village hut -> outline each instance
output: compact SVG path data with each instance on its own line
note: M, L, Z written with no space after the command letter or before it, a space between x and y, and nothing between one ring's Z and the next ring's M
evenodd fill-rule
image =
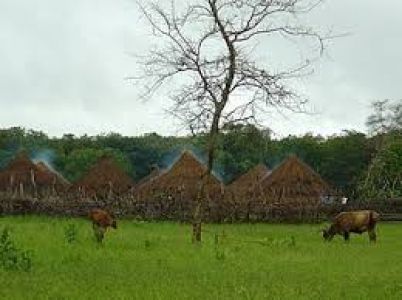
M258 164L237 178L228 185L224 197L224 204L227 218L235 220L244 220L248 219L247 213L249 212L251 203L255 201L262 194L261 183L271 172L264 164Z
M231 182L228 188L231 192L236 194L236 197L240 197L248 194L253 192L254 190L259 188L259 184L272 172L263 164L259 164L249 170Z
M130 176L123 171L115 162L111 156L102 156L94 166L90 168L86 175L74 184L74 188L78 190L82 196L107 197L114 195L121 195L129 191L134 185L134 183Z
M162 206L159 213L165 215L175 215L176 218L183 219L187 219L191 217L194 203L199 195L201 180L208 168L201 162L189 151L183 151L176 161L173 163L171 167L163 171L137 187L136 192L137 198L148 203L155 203L159 206ZM204 179L206 183L205 187L204 202L204 206L214 210L216 212L215 208L222 196L223 191L223 187L221 183L215 175L211 174Z
M26 193L36 193L41 190L52 187L54 181L53 176L37 167L29 158L27 154L23 152L21 152L14 157L5 168L0 173L0 189L4 191L12 191L13 193L17 192L21 195L24 195Z
M261 184L263 192L263 196L273 202L307 202L311 204L316 204L320 202L323 196L328 195L330 189L328 184L322 179L320 175L309 166L303 162L294 155L289 157L276 168L272 172L269 176L262 180Z

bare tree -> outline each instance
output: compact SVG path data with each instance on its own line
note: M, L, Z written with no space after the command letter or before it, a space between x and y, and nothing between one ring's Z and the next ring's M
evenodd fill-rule
M392 105L391 106L391 128L392 130L402 132L402 100L398 100L400 101L394 101L396 102Z
M380 135L386 133L390 128L391 116L389 112L390 108L390 102L388 99L386 100L375 101L371 104L373 112L367 119L366 122L366 126L368 127L371 134L378 134Z
M193 228L193 240L200 241L202 215L201 211L206 179L212 170L217 137L222 126L231 123L258 123L260 114L266 112L268 108L280 110L284 108L293 111L301 111L306 100L299 96L292 88L288 80L311 73L313 62L323 54L326 39L331 38L330 33L320 33L300 22L300 18L318 6L323 0L191 0L182 2L171 0L165 6L159 1L150 1L146 5L138 4L152 29L155 38L155 47L140 60L144 72L137 79L141 79L146 89L144 96L148 97L161 88L175 86L170 95L173 104L170 111L184 122L193 133L203 132L208 134L208 161L206 173L201 181L200 190L194 215ZM297 43L300 39L309 44L309 57L298 60L296 64L285 70L277 70L272 66L265 65L257 56L255 49L268 37L285 38Z
M385 145L388 139L392 137L392 133L396 134L397 133L401 134L402 130L402 100L396 101L392 101L388 99L382 100L374 101L371 105L373 113L369 115L366 121L366 125L368 128L370 133L373 137L375 141L375 146L377 151L381 150Z

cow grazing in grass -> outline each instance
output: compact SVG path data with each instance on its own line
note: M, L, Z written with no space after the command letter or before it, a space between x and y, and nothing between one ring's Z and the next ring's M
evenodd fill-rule
M330 241L336 234L343 235L345 241L348 241L350 233L356 233L361 234L367 231L371 242L376 242L376 235L375 230L376 224L379 219L379 215L377 212L370 210L363 210L359 211L344 212L340 213L335 217L333 222L329 228L323 230L323 236L325 240Z
M108 227L111 227L115 229L117 228L117 224L115 219L107 212L105 210L99 209L94 209L89 212L89 217L93 224L93 228L95 236L98 242L102 242L104 237L105 232L106 232Z

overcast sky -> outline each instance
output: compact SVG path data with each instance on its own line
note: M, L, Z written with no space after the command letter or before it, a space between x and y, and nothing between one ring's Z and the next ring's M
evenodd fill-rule
M134 0L0 0L0 127L22 126L44 131L52 136L59 136L64 133L85 134L96 134L113 131L126 135L137 135L154 131L161 134L182 134L183 130L163 112L168 105L167 99L159 98L146 103L138 102L138 89L123 79L132 75L136 68L136 60L130 53L144 53L150 44L148 30L140 19ZM303 80L301 89L309 98L314 115L290 115L286 118L275 114L266 116L265 122L280 136L310 132L326 135L340 132L344 129L366 131L364 123L370 109L370 102L377 99L402 99L402 0L328 0L311 17L312 22L323 28L332 27L341 32L351 32L349 36L332 42L327 53L317 66L315 74ZM281 58L284 62L290 59L285 51Z

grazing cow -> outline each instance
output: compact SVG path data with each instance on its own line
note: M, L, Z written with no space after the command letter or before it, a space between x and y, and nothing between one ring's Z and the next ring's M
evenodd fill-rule
M108 227L112 227L115 229L117 228L117 224L115 219L107 212L105 210L99 209L94 209L89 212L89 217L93 224L93 228L95 236L98 242L102 242L104 235L107 230Z
M363 210L359 211L344 212L340 213L335 217L333 222L329 228L323 230L323 238L328 241L332 240L335 234L343 235L345 241L349 241L349 233L356 233L361 234L367 231L371 242L376 242L376 235L375 230L376 224L379 219L379 215L377 212L370 210Z

